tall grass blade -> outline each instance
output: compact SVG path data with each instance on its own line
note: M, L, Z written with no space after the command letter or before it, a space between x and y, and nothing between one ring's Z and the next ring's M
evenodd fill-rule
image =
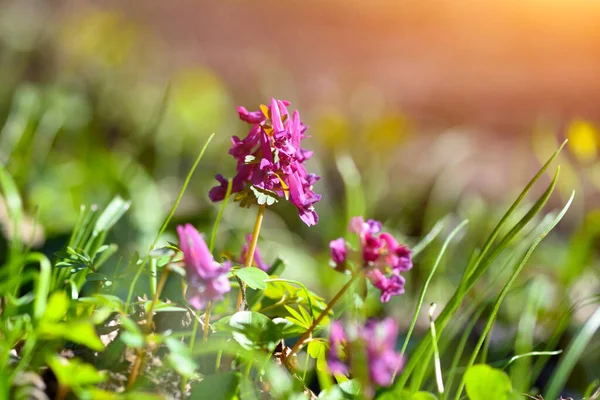
M508 245L513 237L517 235L518 231L514 227L503 239L501 242L488 257L483 258L480 256L473 269L472 267L473 272L470 277L464 274L458 288L446 305L444 309L438 317L437 321L438 331L442 333L451 317L457 312L466 294L473 286L479 277L488 269L492 262ZM401 376L396 385L397 388L403 388L409 377L413 375L411 382L411 390L416 392L420 386L432 355L430 339L426 337L419 344L415 351L411 356ZM533 211L539 212L547 202L557 182L559 169L558 168L553 180L545 191L531 208L530 210L515 226L522 230L525 226L534 216ZM503 221L507 220L510 215L505 214L499 225L503 224ZM541 173L538 173L534 179L538 179ZM520 202L523 196L520 196L516 203ZM512 213L515 209L514 205L510 209ZM533 185L531 183L526 186L529 188ZM483 254L487 251L480 253Z
M536 239L522 258L520 262L513 271L511 276L496 299L493 310L488 319L488 321L472 354L466 367L467 370L473 365L480 349L494 322L501 304L508 293L511 287L534 251L541 242L548 234L560 221L564 217L574 198L574 193L572 193L571 197L565 206ZM455 400L459 400L465 384L464 375L455 396Z
M600 308L598 308L586 322L564 353L559 362L557 368L552 377L544 395L544 399L550 399L557 398L565 384L577 362L596 333L600 328Z
M185 180L173 206L164 221L150 247L149 252L153 249L165 230L173 216L198 165L211 141L215 135L213 132L207 140L187 175ZM128 310L133 296L133 291L137 282L149 260L149 256L146 256L134 276L130 285L125 306L125 310Z
M468 220L464 220L451 232L444 242L433 266L428 276L422 289L418 300L416 309L403 345L400 353L404 354L407 348L421 310L428 287L434 275L449 244L457 233L468 223Z

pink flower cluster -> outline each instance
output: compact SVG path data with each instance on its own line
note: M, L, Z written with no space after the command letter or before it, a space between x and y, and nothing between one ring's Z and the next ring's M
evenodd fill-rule
M287 109L290 102L272 99L270 106L261 106L260 110L250 112L243 107L238 108L239 118L253 126L244 140L236 136L232 136L232 146L229 152L237 161L237 173L232 182L232 194L241 192L250 186L271 192L280 197L284 197L297 207L300 218L310 227L318 222L318 216L313 206L322 196L313 192L313 184L321 177L307 173L304 162L312 156L312 152L301 148L301 141L307 128L301 121L298 111L294 111L291 117ZM221 184L210 189L209 196L212 201L223 200L227 187L227 181L221 174L215 177Z
M349 342L362 340L366 351L370 380L377 385L383 387L391 385L394 377L404 367L404 357L395 351L398 328L394 320L389 317L381 321L370 320L363 326L352 325L346 332L339 321L332 322L330 329L329 350L327 356L328 365L331 372L347 375L350 373L351 361L351 353L348 348Z
M363 217L353 217L350 223L349 230L359 236L360 240L361 250L359 258L366 276L374 286L381 291L380 301L388 302L392 296L404 293L404 287L405 279L399 273L412 269L411 251L407 246L400 244L387 232L380 233L382 225L379 221L372 220L364 221ZM352 259L349 255L352 250L343 238L339 238L330 242L331 257L335 270L344 271L348 269L348 259Z

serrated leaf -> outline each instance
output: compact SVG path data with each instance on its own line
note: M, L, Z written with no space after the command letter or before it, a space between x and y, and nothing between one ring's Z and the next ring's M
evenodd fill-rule
M269 276L265 272L258 268L254 267L246 267L233 270L233 274L235 275L248 285L247 286L253 289L257 289L262 290L266 289L267 285L264 281L269 279Z

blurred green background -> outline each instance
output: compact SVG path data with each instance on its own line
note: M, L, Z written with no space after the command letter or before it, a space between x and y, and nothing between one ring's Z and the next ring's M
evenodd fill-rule
M328 241L344 234L349 215L360 214L382 220L388 229L413 245L442 220L442 234L417 260L407 279L407 295L394 298L384 309L406 327L411 319L415 301L445 235L464 218L471 220L466 234L450 248L425 300L442 304L453 291L469 258L540 164L568 137L571 141L561 157L560 193L550 202L561 206L575 188L576 202L557 230L541 245L503 307L491 340L492 359L501 359L511 354L527 300L533 309L535 343L547 342L561 312L576 307L559 349L596 308L600 286L597 251L600 220L597 197L600 186L599 133L593 122L600 120L600 51L599 4L581 1L404 2L289 1L93 1L2 0L0 6L0 159L20 185L28 215L18 232L49 255L63 247L83 203L105 206L116 193L134 201L130 211L113 234L122 256L148 246L173 203L186 174L210 133L216 134L177 211L174 223L191 222L207 233L218 210L206 197L216 174L233 175L235 164L227 154L231 134L243 135L248 126L238 120L235 109L239 104L253 110L273 97L287 99L298 109L312 136L305 145L316 152L309 168L324 176L315 188L324 198L317 206L321 222L311 229L301 224L292 205L280 203L268 211L259 246L269 261L280 255L288 261L286 276L301 280L328 299L343 279L328 267ZM225 212L217 248L237 252L254 222L254 213L230 205ZM600 339L595 338L568 384L580 394L600 370ZM0 214L5 238L12 234L3 205ZM478 293L494 287L496 276L492 273ZM419 323L419 334L428 331L426 312Z

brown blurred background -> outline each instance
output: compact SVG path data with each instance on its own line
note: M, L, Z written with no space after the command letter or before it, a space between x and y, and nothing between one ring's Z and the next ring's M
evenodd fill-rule
M372 101L380 101L388 107L401 110L416 119L436 125L449 126L460 124L476 125L504 134L524 133L540 116L562 120L577 116L600 120L600 112L596 104L600 98L600 2L579 0L478 1L474 0L399 1L387 0L365 1L240 1L148 0L144 1L73 1L60 4L63 11L70 14L72 9L93 6L119 10L150 29L163 42L165 63L171 67L192 62L206 65L214 69L233 91L241 95L257 88L257 80L272 80L274 95L283 96L291 84L303 103L347 105L357 93L376 95Z

